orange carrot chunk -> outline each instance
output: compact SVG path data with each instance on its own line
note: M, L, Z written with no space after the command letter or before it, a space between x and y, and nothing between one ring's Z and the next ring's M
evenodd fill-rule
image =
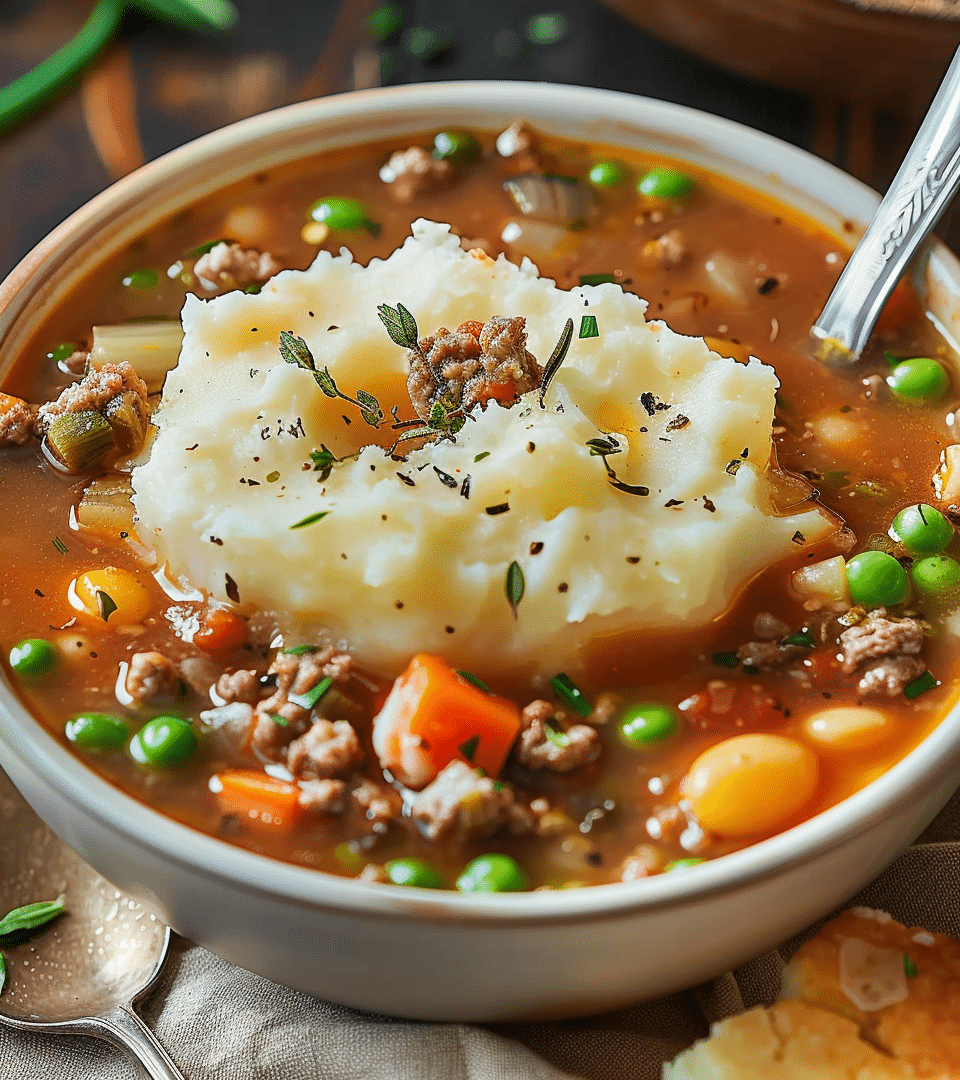
M208 609L203 618L200 629L193 636L193 643L206 652L217 652L240 647L246 643L248 638L248 628L245 620L228 609L212 607Z
M221 810L225 813L236 814L248 825L269 830L287 831L297 823L303 812L299 802L299 788L295 783L279 780L253 769L234 769L217 773L210 784Z
M398 679L374 720L373 742L380 764L404 784L419 789L429 784L444 767L454 760L463 760L492 776L498 775L521 727L519 708L510 701L484 691L461 676L440 657L418 653Z

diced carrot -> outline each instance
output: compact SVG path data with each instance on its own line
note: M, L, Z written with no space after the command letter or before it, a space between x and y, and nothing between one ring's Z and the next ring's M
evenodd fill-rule
M240 814L247 825L274 830L287 831L296 824L303 812L299 802L299 789L296 784L271 777L264 773L253 769L233 769L216 774L214 787L220 789L215 792L220 809L226 813Z
M910 319L921 313L921 304L915 292L906 280L902 279L894 289L889 299L882 310L876 325L877 329L883 331L895 331Z
M517 395L517 391L516 384L511 380L507 380L503 382L492 384L486 388L487 400L506 401L512 401Z
M381 765L404 783L416 788L423 788L447 765L455 759L464 760L491 776L498 775L521 727L520 710L514 703L482 690L463 678L440 657L418 653L395 683L385 703L374 720L373 743Z
M206 652L218 652L240 647L248 641L248 628L245 620L228 609L224 608L210 607L203 618L200 629L194 634L193 643Z

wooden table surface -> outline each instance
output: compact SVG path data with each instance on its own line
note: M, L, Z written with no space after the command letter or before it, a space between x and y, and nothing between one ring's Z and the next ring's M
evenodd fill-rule
M541 80L592 85L678 102L734 119L851 165L875 185L885 185L910 131L888 129L881 146L856 146L843 136L844 114L799 95L740 78L658 42L594 0L401 0L404 27L448 31L453 44L438 56L418 59L400 39L378 47L364 27L376 0L235 0L240 16L231 32L209 38L164 28L135 13L126 15L117 43L57 101L0 139L0 275L5 275L48 230L109 183L144 162L206 132L246 116L304 98L383 83L495 78ZM92 0L0 0L0 81L7 83L70 38L93 7ZM555 42L541 45L530 39L530 19L551 14L563 31Z

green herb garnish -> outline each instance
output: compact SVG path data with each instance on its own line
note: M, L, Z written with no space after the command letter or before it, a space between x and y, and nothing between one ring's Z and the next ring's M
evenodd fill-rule
M569 744L569 737L565 732L555 727L548 723L544 724L544 733L547 739L556 746L563 748Z
M365 27L369 35L379 44L383 44L400 32L402 25L402 11L399 3L385 3L374 9L367 17L365 21Z
M739 666L739 661L735 652L730 651L728 652L716 652L712 654L712 660L715 665L732 669Z
M581 717L588 717L592 711L592 705L568 676L563 672L550 679L550 685L559 698L576 711Z
M105 592L97 589L96 596L99 616L106 622L109 618L117 609L117 605L113 599Z
M68 548L59 536L55 536L52 541L53 545L60 554L64 555L68 553Z
M578 337L581 339L595 338L600 336L596 317L593 315L584 315L581 319Z
M904 974L909 978L917 977L919 973L917 967L908 954L904 954L903 961Z
M281 475L279 471L274 470L266 475L266 481L269 483L273 483L279 480Z
M476 455L474 459L474 463L477 463L482 460L489 456L490 456L490 452L485 451Z
M238 242L229 238L218 238L203 243L192 249L187 254L187 258L198 258L208 253L215 247L221 244L231 245Z
M544 402L545 396L553 379L563 362L569 349L573 335L573 318L568 318L556 346L544 367L542 377L539 396L540 408L545 408Z
M615 283L616 279L613 274L605 273L599 273L595 274L583 274L579 276L579 283L581 286L590 285L597 285L607 283Z
M480 741L480 735L475 735L458 746L458 750L468 762L472 763L478 746Z
M509 565L506 573L505 588L506 595L515 619L517 618L517 610L525 592L525 579L521 568L515 559Z
M478 677L467 671L458 669L457 674L466 681L486 693L491 693L490 688Z
M320 699L329 689L333 681L331 677L328 676L323 678L311 689L302 695L292 694L288 695L288 700L302 708L309 710L313 708Z
M800 631L793 633L783 639L781 645L791 645L812 648L816 645L812 636L808 630L805 629Z
M65 911L64 899L61 897L53 901L39 902L23 906L15 909L6 914L0 921L0 937L4 937L34 930L43 926Z
M939 685L939 683L935 676L928 670L906 686L903 692L905 697L911 700Z
M588 440L586 444L590 449L591 456L600 456L605 458L606 456L622 452L622 449L616 436L610 434L606 434L598 438Z
M382 410L377 399L366 391L358 390L356 398L351 397L340 390L326 367L318 369L312 353L305 340L289 331L281 331L279 337L279 352L285 362L309 371L323 394L329 398L340 398L358 407L364 422L377 429L384 418Z
M291 529L299 529L313 524L321 520L328 515L329 511L325 511L312 514L305 517L296 523L288 527Z
M300 645L284 649L283 652L290 655L302 655L308 653L316 652L316 646L308 644L302 644Z
M398 303L396 308L392 308L388 305L382 304L378 306L377 313L392 340L399 346L410 349L419 350L419 338L416 320L410 312L402 304Z

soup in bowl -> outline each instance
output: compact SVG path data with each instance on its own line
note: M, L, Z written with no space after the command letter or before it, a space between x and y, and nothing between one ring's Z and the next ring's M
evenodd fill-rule
M42 244L8 280L1 481L21 527L5 565L3 765L52 826L110 878L149 897L176 929L256 971L342 1002L410 1016L485 1019L595 1010L691 984L770 945L855 891L923 827L955 785L954 614L960 583L954 528L952 259L934 247L890 304L863 364L838 372L809 355L808 332L875 198L847 177L771 139L689 111L599 91L469 84L349 96L283 110L204 138L116 185Z

